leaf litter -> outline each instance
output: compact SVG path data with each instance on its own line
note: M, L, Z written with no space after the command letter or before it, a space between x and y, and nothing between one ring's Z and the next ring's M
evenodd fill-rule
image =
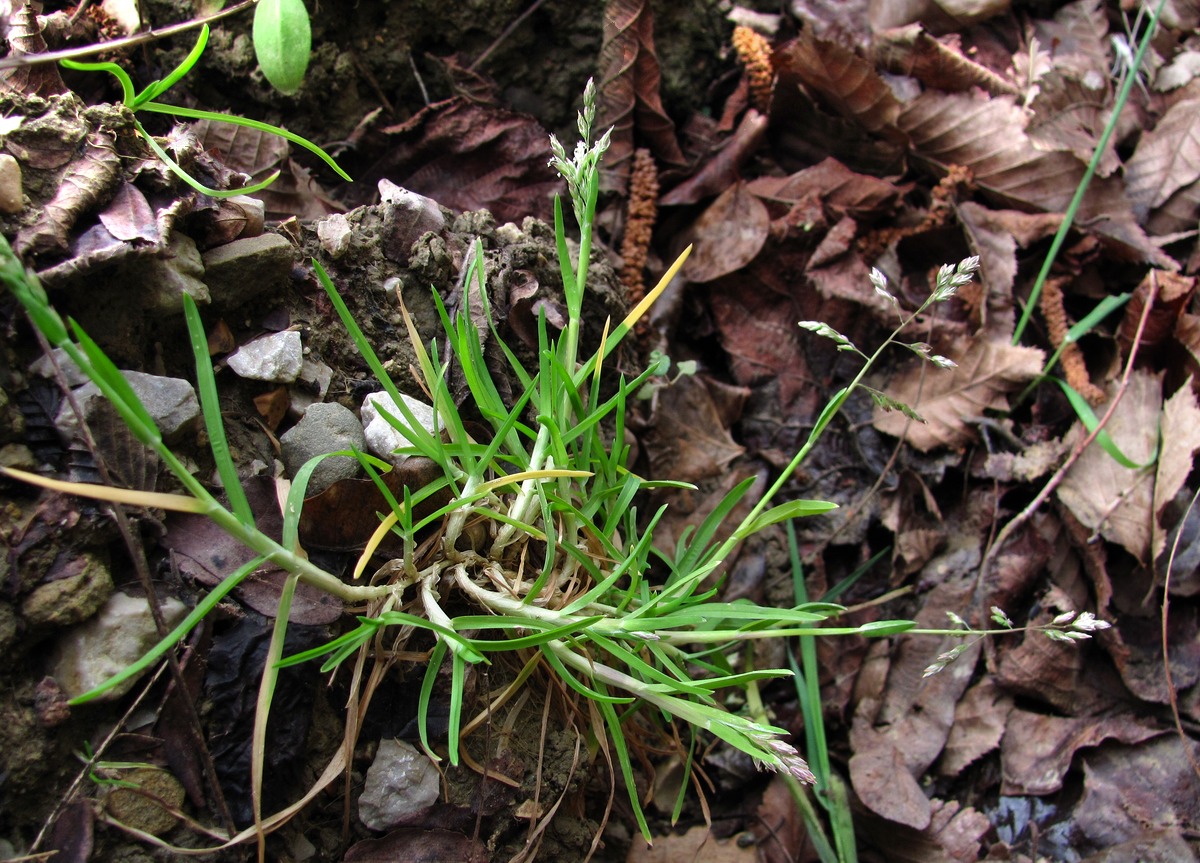
M1092 641L1065 647L1035 633L974 645L938 676L922 678L922 669L960 639L907 636L855 646L823 641L833 760L861 806L864 842L884 834L888 859L1027 859L1049 850L1033 834L1005 832L999 814L1007 797L1061 799L1069 837L1060 849L1181 848L1198 821L1194 746L1155 711L1173 700L1162 669L1170 661L1185 723L1198 719L1194 559L1185 571L1169 570L1172 540L1182 533L1200 432L1200 325L1190 289L1138 343L1114 318L1098 322L1079 340L1090 371L1105 391L1105 431L1133 468L1096 443L1081 450L1041 507L994 554L988 545L1066 463L1090 431L1044 372L1055 350L1038 320L1019 346L1010 341L1047 248L1083 176L1112 106L1117 4L1075 0L1045 18L1012 12L1004 2L874 4L851 24L818 2L793 2L771 52L777 91L764 113L717 86L711 92L712 115L732 119L726 128L672 112L663 69L671 32L656 31L648 3L616 0L607 4L599 63L605 113L618 128L611 187L622 189L620 154L647 145L666 174L655 253L696 240L678 323L655 334L670 351L699 355L703 372L658 390L639 442L655 477L700 482L703 489L672 504L668 538L698 522L737 478L770 473L855 370L846 358L797 329L797 320L823 320L865 348L894 326L894 307L870 289L870 268L884 270L904 306L918 304L937 265L977 253L984 276L917 335L958 364L951 372L889 356L872 384L922 417L862 408L819 447L793 493L841 499L862 528L804 541L810 581L829 584L885 546L894 550L841 600L850 604L898 587L908 594L887 611L941 629L950 611L981 627L993 599L1018 623L1091 609L1116 625ZM1194 81L1188 79L1184 24L1167 17L1159 85L1140 91L1100 162L1057 263L1068 316L1078 321L1102 298L1134 290L1148 270L1195 272L1200 193ZM455 210L488 209L500 221L550 216L543 130L532 117L455 95L381 127L368 178L384 175ZM111 140L81 137L69 147L42 146L29 119L5 137L6 150L60 179L19 234L21 246L53 267L69 262L94 213L114 249L161 243L163 224L152 178L122 176ZM317 501L304 531L331 531L313 547L354 548L374 528L371 491L358 480ZM804 855L804 826L779 785L743 784L712 766L720 781L753 791L768 860ZM487 860L485 847L458 831L407 828L354 846L346 860L419 853ZM235 554L198 526L172 517L167 534L189 576L209 585L223 576ZM664 831L654 858L637 848L627 859L748 859L743 848L696 826L679 835ZM267 209L275 215L331 212L329 196L297 165L292 182ZM249 175L290 161L267 141L203 139ZM261 614L271 614L279 589L249 581L238 600ZM292 609L305 623L330 624L341 610L302 600ZM791 576L767 547L763 576L768 594ZM940 199L939 179L961 169L969 179ZM1168 573L1179 592L1166 622L1161 592ZM719 386L737 388L736 410L720 410ZM708 146L694 149L681 129L708 129ZM772 691L774 710L795 713L794 697ZM264 490L256 514L274 519L273 491Z

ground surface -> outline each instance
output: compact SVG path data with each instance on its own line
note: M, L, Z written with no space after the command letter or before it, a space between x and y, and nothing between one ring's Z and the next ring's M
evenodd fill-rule
M423 334L436 332L430 285L450 302L471 243L483 241L510 343L527 346L539 305L556 302L548 131L570 143L585 79L600 83L600 126L614 125L586 339L633 300L619 279L634 149L645 148L658 168L657 218L643 276L651 285L688 242L696 247L676 286L620 366L634 372L658 349L699 369L655 390L631 422L640 472L699 486L669 499L664 547L744 476L773 477L806 439L822 408L861 362L796 322L822 321L869 353L929 294L940 265L979 255L978 282L915 322L908 336L958 363L946 371L893 348L866 383L919 413L923 422L855 395L790 484L787 495L839 502L836 514L796 525L807 594L849 605L848 624L903 617L940 629L953 612L979 630L999 606L1018 627L1086 611L1115 625L1074 646L1031 632L983 641L930 637L820 639L821 697L833 770L847 781L861 860L1194 860L1200 812L1196 517L1189 514L1200 430L1196 383L1200 327L1193 300L1200 193L1197 9L1172 2L1038 298L1033 288L1129 70L1118 63L1135 23L1113 3L906 3L728 4L495 0L483 4L362 1L313 7L314 59L302 90L279 97L255 70L247 13L216 24L206 58L165 100L280 123L330 149L356 181L348 185L299 148L285 154L267 137L198 129L194 171L222 183L221 162L259 178L279 167L284 175L262 196L270 229L288 242L223 270L214 262L247 218L181 188L143 148L107 75L69 74L77 102L44 73L11 77L3 101L5 151L22 165L25 192L0 225L68 312L125 368L194 378L171 287L199 275L213 292L204 314L220 356L259 335L293 328L331 375L323 399L357 409L372 383L313 278L309 256L321 259L380 355L403 383L413 360L393 292L398 284ZM121 808L109 770L82 771L81 753L103 746L103 760L165 766L189 816L214 827L247 823L249 719L276 596L268 586L223 605L172 670L107 704L63 711L47 660L117 589L197 600L206 582L178 558L227 553L206 530L152 513L131 520L134 554L108 510L6 481L0 488L0 656L0 856L59 848L58 861L177 859L107 823L137 823L180 847L211 844L199 831ZM515 787L451 771L442 801L393 830L370 832L353 815L365 772L381 738L412 738L418 672L401 662L378 681L349 770L269 842L271 860L519 859L537 832L542 860L583 860L592 850L611 790L608 767L533 686L471 742ZM668 823L677 768L649 752L643 766L657 846L646 853L619 791L597 859L810 860L818 857L785 786L714 746L704 764L709 821L693 797L675 830ZM95 453L55 432L57 387L27 370L39 349L5 294L0 436L6 463L97 482ZM298 668L277 695L265 807L276 812L311 787L343 741L349 682ZM219 362L224 415L243 471L270 477L298 390L237 378ZM789 606L798 601L783 527L756 536L728 565L724 595ZM93 421L97 446L126 485L166 483L110 414ZM1039 376L1068 328L1122 293L1132 298L1090 322L1054 368L1092 408L1108 435L1095 443L1062 386ZM321 565L340 570L375 513L332 503ZM116 56L139 84L159 77L191 47L191 34ZM317 597L304 606L289 652L318 643L347 619ZM777 724L806 739L796 687L789 681L762 690ZM382 179L427 196L437 229L378 201ZM767 40L738 60L730 17L759 28ZM154 27L189 18L190 3L143 3ZM209 477L212 461L194 430L176 444ZM110 20L77 21L71 45L114 33ZM517 669L497 667L470 686L492 693ZM532 830L540 799L563 801L542 832ZM956 644L967 649L939 675L921 673ZM783 647L759 650L758 665L788 666ZM871 267L883 272L897 304L872 289ZM176 233L194 239L195 269L174 244ZM166 118L149 117L150 131L167 136Z

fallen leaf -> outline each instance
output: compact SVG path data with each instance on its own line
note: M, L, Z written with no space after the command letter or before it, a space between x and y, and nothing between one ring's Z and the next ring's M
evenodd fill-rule
M943 32L964 27L972 23L1007 12L1011 0L891 0L885 3L872 3L870 19L875 31L903 26L918 22L936 32Z
M1196 824L1200 819L1200 782L1193 767L1200 759L1200 749L1194 741L1170 734L1144 746L1108 747L1085 760L1084 796L1075 810L1073 821L1084 838L1102 847L1141 836L1147 829L1166 828Z
M562 190L561 181L547 164L547 134L532 117L454 97L428 106L403 123L380 130L390 138L387 155L368 170L362 182L373 190L377 181L384 176L404 188L430 198L447 207L464 211L489 209L498 222L520 222L529 215L552 223L553 217L552 195Z
M1200 408L1190 378L1164 405L1160 423L1161 446L1154 487L1151 557L1156 560L1166 548L1167 532L1162 522L1165 510L1182 486L1195 466L1194 455L1200 448Z
M654 845L648 846L638 838L634 840L625 859L626 863L675 863L682 860L691 863L756 863L759 854L753 845L743 846L733 839L717 839L707 826L697 824L682 835L671 833L654 837Z
M1171 105L1155 126L1143 133L1134 152L1125 167L1126 189L1135 214L1144 222L1150 211L1162 205L1176 192L1200 179L1200 91Z
M743 453L745 449L733 441L728 428L718 414L713 399L703 381L695 377L684 377L658 392L657 417L655 428L643 440L651 465L651 474L656 477L694 483L723 473L730 463Z
M1008 716L1013 708L1013 698L998 687L994 678L989 676L982 679L968 690L956 706L954 720L939 763L939 773L944 776L957 776L962 770L999 746L1007 725Z
M683 268L684 275L692 282L709 282L747 266L762 250L770 231L770 218L765 206L759 198L748 191L744 183L738 182L726 190L708 207L691 228L690 234L693 251Z
M739 181L741 167L758 149L765 138L768 126L768 117L751 108L746 113L733 135L722 142L697 172L662 196L659 202L661 206L671 206L693 204L723 192Z
M805 30L802 34L774 51L773 60L780 75L794 75L823 102L843 117L854 120L867 131L886 134L893 130L900 112L900 104L890 88L870 63L845 46L816 37Z
M1094 442L1078 458L1056 490L1058 497L1082 524L1109 540L1120 544L1139 561L1146 561L1151 550L1153 515L1153 475L1145 469L1133 469L1120 464ZM1153 458L1158 442L1158 421L1162 407L1161 376L1138 370L1132 374L1122 397L1105 429L1112 440L1127 458L1137 464L1146 464ZM1088 433L1078 420L1064 438L1072 447ZM1115 395L1118 384L1113 381L1108 390L1109 400Z
M978 338L973 340L960 357L952 350L948 355L959 364L954 370L942 370L924 363L911 364L884 388L888 396L915 409L927 423L909 423L902 413L875 408L873 423L878 430L904 439L919 450L927 452L939 446L963 448L976 438L975 427L969 423L970 418L983 416L990 411L1005 411L1008 407L1006 395L1035 377L1041 370L1044 357L1042 350L1024 346L1014 346L1006 341Z
M1058 68L1038 79L1038 92L1029 107L1033 114L1025 129L1034 146L1047 152L1069 151L1082 163L1090 162L1101 134L1108 120L1109 111L1105 103L1106 78L1093 81L1091 86ZM1096 176L1106 177L1112 174L1121 164L1115 150L1114 141L1110 138L1096 171Z
M343 859L347 863L431 863L435 861L461 861L465 863L488 863L492 856L483 844L461 833L439 829L401 828L390 832L383 837L361 840L348 849Z
M602 174L604 189L623 193L627 187L634 149L634 127L659 163L676 167L687 164L675 137L675 125L663 107L660 93L661 75L654 43L653 11L646 0L608 0L605 7L600 55L597 62L600 74L597 128L601 130L612 128L611 143L605 158Z
M870 175L854 172L834 158L830 157L813 166L784 177L764 176L747 182L747 190L764 199L794 205L810 197L818 199L834 216L850 216L857 219L879 216L889 212L910 187L897 185Z
M122 182L110 203L99 215L99 220L114 237L122 241L131 241L140 240L152 243L160 243L161 237L155 212L141 191L129 182Z
M1163 730L1128 713L1105 717L1086 716L1076 717L1061 717L1015 709L1010 712L1001 751L1003 778L1002 795L1044 795L1058 791L1077 751L1082 748L1094 747L1109 739L1115 739L1127 744L1138 743L1163 734Z
M958 38L939 41L917 24L913 23L906 26L885 30L877 34L873 52L878 63L891 72L915 77L928 87L949 92L969 90L974 87L979 87L994 95L1018 93L1016 86L987 67L966 56L958 49Z

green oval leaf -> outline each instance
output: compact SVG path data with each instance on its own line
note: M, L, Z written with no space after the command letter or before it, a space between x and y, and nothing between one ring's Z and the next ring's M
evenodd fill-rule
M261 0L255 10L253 26L253 41L256 57L265 77L277 90L286 95L294 93L301 87L311 52L311 30L308 12L302 0Z

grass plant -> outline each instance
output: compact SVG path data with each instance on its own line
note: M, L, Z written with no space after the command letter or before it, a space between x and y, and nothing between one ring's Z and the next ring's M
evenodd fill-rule
M882 407L916 413L862 382L883 351L898 344L937 366L953 366L922 343L899 342L901 331L929 305L949 299L978 268L977 258L941 268L933 294L918 311L904 315L881 273L872 273L874 288L896 306L899 326L869 356L824 323L800 324L864 359L860 373L828 403L801 449L762 498L731 529L726 523L751 489L752 479L738 484L706 519L667 549L655 543L655 530L666 508L643 512L644 491L680 483L642 478L629 469L624 427L627 408L648 383L669 371L669 360L659 356L643 373L602 388L606 360L664 290L688 256L685 250L654 289L614 327L606 324L599 348L582 356L581 327L605 134L594 141L595 90L589 81L579 119L580 142L570 154L552 138L552 163L564 177L581 241L571 256L562 201L555 201L555 230L568 319L559 333L540 317L536 368L526 369L499 337L489 305L485 256L478 246L467 271L461 312L452 313L434 292L443 333L428 345L401 302L401 313L438 426L427 431L410 410L319 262L315 270L345 328L399 413L385 415L409 443L401 452L433 459L442 475L426 487L392 495L379 479L387 464L353 452L375 481L389 506L354 572L366 573L381 539L391 532L401 538L402 554L352 584L308 561L296 538L307 482L322 457L311 460L291 480L279 543L257 530L226 443L200 313L189 296L183 298L208 437L228 502L223 504L168 447L117 368L77 324L60 318L33 273L0 241L0 279L24 306L34 325L93 379L140 441L155 451L183 487L184 494L153 494L52 480L8 469L3 472L42 487L117 502L203 514L258 554L256 560L228 576L144 660L72 703L80 705L159 659L243 579L268 560L289 572L259 690L253 749L256 830L227 839L226 845L258 835L282 823L282 816L264 818L259 808L266 724L279 668L320 658L327 672L353 659L353 679L361 681L369 656L394 655L402 648L429 651L418 700L421 744L434 759L442 756L427 722L441 667L449 668L450 712L444 755L453 764L462 760L467 668L509 653L527 670L541 667L581 704L595 733L592 743L620 773L643 837L651 838L635 776L632 723L654 723L676 740L689 774L697 752L719 740L789 778L795 788L818 779L823 806L841 798L815 723L810 746L819 776L754 701L758 681L793 675L790 669L756 669L740 662L756 639L848 634L883 636L914 630L913 621L879 621L849 628L824 625L842 607L797 596L795 607L779 608L719 599L722 566L741 541L766 527L832 509L830 502L776 499L851 393L864 388ZM282 649L292 591L301 580L364 610L354 627L316 649L285 658ZM505 401L483 358L480 335L465 309L482 307L515 381L513 400ZM488 433L473 432L458 410L447 378L452 365L459 370ZM813 656L801 650L810 715L819 718ZM144 110L179 77L176 73L131 99ZM447 490L451 501L425 515L415 505ZM955 626L929 633L966 638L987 634ZM841 859L853 859L844 836L834 842ZM452 593L474 613L451 613ZM749 692L748 710L731 693ZM331 782L342 757L320 780ZM360 722L347 721L350 744ZM436 542L415 541L435 529Z
M183 181L200 193L214 197L227 197L260 191L270 185L279 175L278 170L259 183L235 190L219 190L206 187L186 172L144 127L136 115L140 112L167 114L179 118L229 123L279 136L314 153L347 182L351 179L332 157L316 144L301 136L274 125L242 117L163 103L157 100L191 71L205 51L210 31L208 25L204 23L194 46L184 60L163 79L152 82L140 91L136 90L128 73L118 64L111 62L85 62L68 59L60 60L63 66L72 70L108 72L116 77L122 89L122 104L133 113L135 128L153 152ZM280 24L274 27L264 26L264 32L274 33L276 38L283 39L282 33L292 30ZM272 8L280 4L263 2L258 9ZM281 47L275 52L283 56L293 56ZM278 74L295 76L294 69ZM256 14L256 35L258 30Z

